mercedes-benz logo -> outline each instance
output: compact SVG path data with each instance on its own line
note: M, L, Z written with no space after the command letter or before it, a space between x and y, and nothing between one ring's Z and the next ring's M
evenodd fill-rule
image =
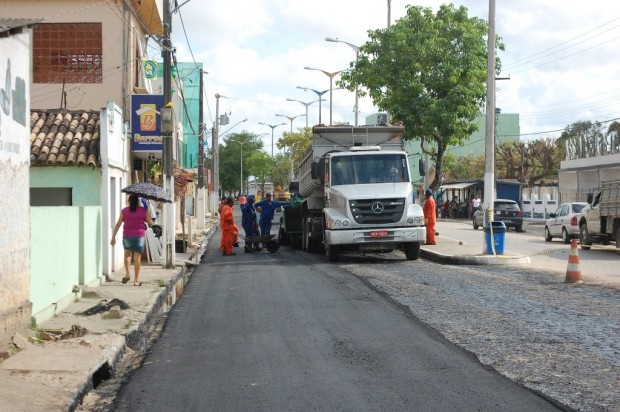
M384 206L381 202L377 201L372 204L371 209L374 212L372 213L378 214L382 213L384 210Z

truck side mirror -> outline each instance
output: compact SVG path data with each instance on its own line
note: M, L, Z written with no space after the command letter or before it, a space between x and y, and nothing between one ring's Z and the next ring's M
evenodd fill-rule
M425 176L426 174L426 165L423 159L421 158L420 157L418 166L419 168L419 175L421 176Z
M320 172L319 165L317 162L313 162L311 165L311 178L314 179L318 179L320 176Z
M593 198L593 193L588 193L587 196L587 202L588 204L592 204Z

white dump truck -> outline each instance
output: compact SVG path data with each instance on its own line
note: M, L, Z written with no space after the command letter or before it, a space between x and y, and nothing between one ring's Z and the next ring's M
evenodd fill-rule
M602 181L601 188L593 193L588 194L587 205L581 211L579 216L580 240L582 249L587 250L591 248L592 243L596 242L608 245L615 240L616 250L620 255L620 180Z
M312 146L303 159L298 170L300 202L293 202L283 209L279 235L281 243L288 242L310 252L325 252L330 261L338 261L341 252L350 251L377 253L401 249L409 260L419 259L420 245L425 242L426 232L422 207L414 202L413 187L410 180L408 156L404 149L403 126L314 126Z

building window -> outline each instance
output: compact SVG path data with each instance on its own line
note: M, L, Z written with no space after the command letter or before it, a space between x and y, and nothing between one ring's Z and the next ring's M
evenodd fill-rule
M30 206L72 206L72 188L30 188Z
M33 83L102 83L102 23L40 23L33 29Z

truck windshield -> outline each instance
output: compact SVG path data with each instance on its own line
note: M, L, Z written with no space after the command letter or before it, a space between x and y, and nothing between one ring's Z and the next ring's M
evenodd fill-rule
M408 170L405 156L400 154L357 154L349 156L341 156L333 157L331 163L331 185L338 185L363 184L368 184L392 182L409 182Z

